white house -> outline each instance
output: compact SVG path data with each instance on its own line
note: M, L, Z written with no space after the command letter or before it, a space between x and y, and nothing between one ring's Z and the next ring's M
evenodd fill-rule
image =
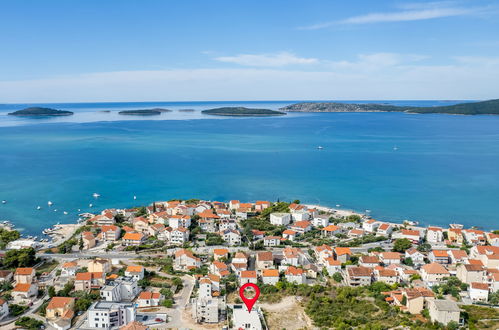
M488 300L489 288L487 283L472 282L468 289L469 295L471 300L476 301L487 302Z
M272 247L279 246L281 241L281 238L278 236L266 236L268 237L264 237L264 246L268 247Z
M181 245L188 241L189 239L189 231L187 228L183 227L179 227L177 228L172 230L170 234L170 242L173 244Z
M231 246L236 246L241 244L241 235L239 231L232 229L227 229L222 231L221 230L220 234L225 242L226 242Z
M291 221L291 215L288 213L271 213L270 216L270 223L277 226L284 226L288 225Z
M304 270L293 266L290 266L286 269L285 274L286 280L291 283L302 284L306 284L306 275Z
M136 320L136 312L135 303L127 303L104 301L96 301L88 310L88 325L90 328L111 329L116 329Z
M134 278L134 279L138 281L144 278L144 267L140 265L131 265L127 267L125 271L125 276Z
M261 276L263 284L275 285L279 280L279 271L276 269L264 269L262 272L262 276Z
M428 227L426 234L427 241L430 243L437 243L442 242L444 237L443 234L443 229L438 227Z
M363 222L362 227L365 231L373 233L377 231L377 229L381 224L381 223L373 219L370 219Z
M331 216L327 215L323 214L324 215L317 215L312 219L312 223L314 227L325 227L329 225L329 217Z
M175 229L180 227L189 228L191 224L191 217L187 215L173 215L169 217L168 222L170 227Z

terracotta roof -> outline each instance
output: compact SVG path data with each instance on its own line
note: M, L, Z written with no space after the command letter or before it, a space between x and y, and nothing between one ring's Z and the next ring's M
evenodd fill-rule
M355 277L359 277L359 276L363 277L367 277L372 275L372 269L370 268L364 267L358 266L360 267L351 267L347 268L349 275Z
M296 227L304 229L310 226L311 225L310 221L299 221L295 222L292 226L292 227Z
M131 265L127 267L126 272L132 272L141 273L143 270L144 269L143 266L139 265Z
M82 280L86 281L90 280L94 278L101 278L103 277L103 273L101 272L83 272L79 273L76 273L75 281L76 280Z
M271 251L265 251L261 252L258 252L257 255L257 260L260 261L273 261L273 255Z
M468 264L473 265L478 265L483 266L483 262L481 260L475 259L468 259Z
M135 321L133 321L124 326L118 329L123 330L144 330L149 329L147 328L149 327L145 326L139 322Z
M28 284L20 283L16 285L12 291L15 292L28 292L30 290L31 286L31 284Z
M63 308L67 305L71 303L76 299L72 297L52 297L52 298L46 308L48 309Z
M347 255L351 255L351 251L349 247L335 247L335 250L334 248L336 255L338 255L339 256L347 254Z
M464 266L467 271L483 271L484 269L482 265L474 264L465 264Z
M192 251L184 249L180 249L175 252L175 257L177 258L183 255L185 255L193 259L198 259L199 261L199 258L195 257L192 252Z
M214 255L221 255L219 256L227 255L229 251L227 250L229 249L222 248L220 249L214 249L213 251Z
M65 268L72 268L77 267L77 263L75 262L68 262L64 263L62 267Z
M399 260L401 258L401 254L397 252L381 252L380 254L382 258L382 259Z
M17 268L15 272L15 275L30 275L34 272L34 268Z
M448 253L447 250L433 250L432 249L431 254L432 252L435 257L448 257Z
M324 229L320 229L323 231L327 231L332 232L336 231L340 229L340 227L333 225L327 225L329 226L322 228Z
M390 228L390 225L386 223L382 223L379 227L379 228L377 229L381 231L386 230Z
M384 268L386 269L380 270L378 271L379 275L385 277L390 277L397 276L397 272L394 270L388 269Z
M286 269L285 274L288 275L294 275L292 276L302 275L304 272L304 270L299 268L297 268L293 266L290 266Z
M220 282L220 276L213 274L209 274L207 275L209 279L213 282L218 282L216 283Z
M244 270L245 271L241 271L241 273L240 277L243 278L256 278L256 271Z
M286 230L285 231L284 229L283 234L290 235L294 235L298 232L288 229Z
M142 233L138 233L128 232L123 236L123 240L133 240L138 241L142 240L142 239L144 235Z
M419 231L415 230L402 229L401 232L403 235L412 236L418 236L419 238L420 234Z
M105 225L101 226L101 228L102 232L113 231L117 231L119 227L114 225Z
M210 218L217 219L220 217L216 215L210 210L205 210L202 212L197 214L202 218Z
M337 260L333 259L335 258L330 257L328 258L326 258L325 261L331 266L339 266L341 265L341 261Z
M487 283L472 282L471 284L471 288L476 289L483 290L487 290L488 292L489 287Z
M426 273L431 274L449 274L449 273L441 264L437 263L432 263L428 264L425 264L425 265L421 267Z
M160 297L160 293L158 292L154 292L144 291L140 293L138 299L148 300L149 299L159 299Z
M265 277L279 277L279 271L276 269L265 269L264 271L263 269L262 276Z
M468 257L468 255L466 251L464 250L450 250L450 252L456 259L460 259Z
M379 261L378 257L374 256L364 256L364 255L360 257L360 262L365 263L379 263Z

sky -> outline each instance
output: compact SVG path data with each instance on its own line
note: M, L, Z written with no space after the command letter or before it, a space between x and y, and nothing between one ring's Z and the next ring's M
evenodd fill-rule
M499 98L499 1L485 0L428 1L316 0L299 1L289 0L212 0L208 1L196 0L72 0L0 0L0 103L149 101L258 100L379 100L416 99L475 100Z

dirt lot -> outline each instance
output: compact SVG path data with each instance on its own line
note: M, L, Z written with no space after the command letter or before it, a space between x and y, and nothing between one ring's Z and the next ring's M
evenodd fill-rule
M305 313L303 308L295 297L286 297L281 302L274 304L268 304L266 303L258 304L265 312L267 324L270 330L279 329L293 330L298 329L314 329L311 321Z

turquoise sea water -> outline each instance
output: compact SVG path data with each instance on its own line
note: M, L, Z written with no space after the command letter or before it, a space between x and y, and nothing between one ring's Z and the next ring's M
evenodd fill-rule
M397 113L351 113L291 114L281 117L257 118L221 118L200 115L199 110L224 105L243 105L275 109L294 102L205 102L132 104L131 103L47 105L76 112L72 117L36 119L7 117L5 113L25 107L22 105L0 105L0 198L8 201L0 206L0 220L10 220L28 233L35 233L57 222L75 222L79 211L95 211L110 207L126 207L175 198L198 198L214 200L299 199L304 202L343 207L362 211L369 208L373 217L385 220L400 221L404 219L417 220L424 224L446 225L452 222L497 229L499 222L499 116L420 115ZM175 109L196 108L194 113L171 112L152 118L125 117L116 114L117 109L148 108L159 106ZM452 103L433 101L393 101L392 104L434 105ZM98 200L92 197L94 191L102 194ZM46 205L49 200L55 203L51 208ZM96 112L101 110L113 110L109 113Z

